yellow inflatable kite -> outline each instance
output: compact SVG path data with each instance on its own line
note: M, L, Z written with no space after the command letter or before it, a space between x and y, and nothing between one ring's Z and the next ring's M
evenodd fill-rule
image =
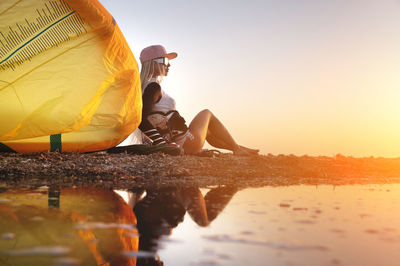
M62 151L69 152L86 152L106 149L121 143L140 124L142 104L139 73L137 63L113 17L95 0L0 0L0 150L13 150L19 152Z

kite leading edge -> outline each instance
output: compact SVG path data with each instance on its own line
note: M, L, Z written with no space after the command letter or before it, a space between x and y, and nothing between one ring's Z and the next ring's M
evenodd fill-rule
M106 149L117 145L136 129L140 122L142 105L139 73L137 63L128 45L114 19L97 0L4 0L0 4L0 149L21 152L59 151L74 152L86 152Z

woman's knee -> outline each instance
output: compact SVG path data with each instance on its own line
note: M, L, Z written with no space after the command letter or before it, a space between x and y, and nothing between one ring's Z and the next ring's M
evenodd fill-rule
M205 109L201 111L197 114L198 115L195 117L199 117L201 119L206 119L208 121L214 117L213 113L208 109Z
M197 114L190 124L189 127L194 134L195 132L201 130L199 131L207 130L208 124L210 120L213 116L211 112L207 109L206 109L204 110L203 110Z
M204 114L212 116L213 114L209 109L205 109L203 110L198 114Z

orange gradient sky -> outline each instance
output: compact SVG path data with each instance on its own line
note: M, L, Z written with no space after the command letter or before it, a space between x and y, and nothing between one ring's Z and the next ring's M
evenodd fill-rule
M202 109L208 108L222 121L240 144L261 148L261 153L284 154L334 155L338 153L355 156L372 156L400 157L400 33L400 1L394 0L345 0L331 1L309 0L253 0L157 1L100 0L117 21L137 59L142 49L148 45L161 44L180 55L171 62L170 74L163 82L163 89L176 99L178 111L189 121Z

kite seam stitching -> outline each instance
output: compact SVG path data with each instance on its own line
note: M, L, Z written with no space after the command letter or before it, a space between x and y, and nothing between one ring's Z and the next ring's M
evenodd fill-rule
M76 12L77 11L73 11L57 21L50 25L46 28L36 35L31 39L24 44L12 53L6 58L2 61L0 63L1 64L7 60L17 52L31 42L35 39L40 35L56 24L65 19Z

